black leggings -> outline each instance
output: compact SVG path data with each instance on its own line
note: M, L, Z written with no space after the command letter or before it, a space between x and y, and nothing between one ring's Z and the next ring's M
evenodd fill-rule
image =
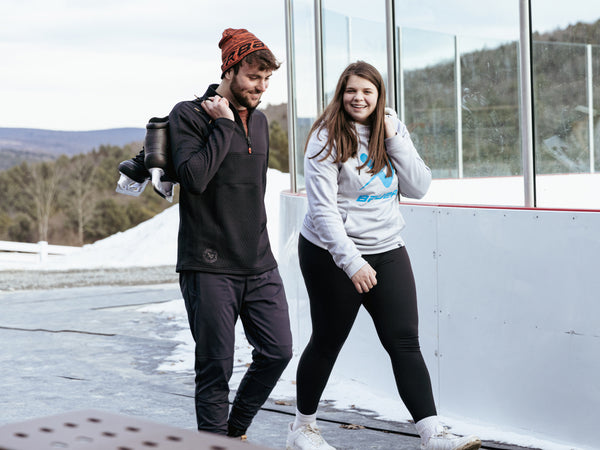
M436 411L429 374L420 350L418 334L418 315L414 277L406 249L402 247L380 254L363 256L377 273L377 285L366 294L359 294L345 272L336 266L329 252L311 243L300 234L298 250L300 265L309 297L312 323L312 336L300 359L297 371L297 408L303 414L314 414L336 359L352 327L361 305L365 307L373 319L380 341L390 356L396 383L400 396L415 422L429 416L436 415Z

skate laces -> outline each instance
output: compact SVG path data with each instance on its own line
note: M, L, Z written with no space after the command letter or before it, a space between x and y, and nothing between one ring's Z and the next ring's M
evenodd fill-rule
M448 427L441 425L439 425L436 429L434 434L429 438L427 443L423 443L421 446L422 449L437 450L451 450L457 448L471 449L469 450L479 449L481 445L480 439L476 436L471 436L461 437L450 432Z
M439 426L436 430L436 434L431 437L435 437L451 439L459 437L450 432L448 427L444 426Z
M323 444L324 440L321 435L318 427L309 424L301 427L301 433L313 444L317 446Z
M450 432L449 428L440 425L436 428L436 432L429 439L427 445L424 446L424 448L435 449L440 449L438 450L454 448L452 442L456 440L458 437Z

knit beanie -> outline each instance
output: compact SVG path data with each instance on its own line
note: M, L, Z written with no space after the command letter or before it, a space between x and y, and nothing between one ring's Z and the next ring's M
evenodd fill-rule
M250 53L260 50L268 50L267 46L254 35L245 29L236 29L228 28L223 32L222 37L219 43L219 47L222 51L222 64L221 68L222 74L239 62Z

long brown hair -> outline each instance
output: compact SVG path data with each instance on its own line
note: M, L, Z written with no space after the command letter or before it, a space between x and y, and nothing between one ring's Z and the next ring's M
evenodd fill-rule
M340 76L333 99L313 125L310 131L309 136L324 129L328 132L327 140L324 146L315 157L327 150L321 161L326 159L330 155L334 148L337 149L335 163L342 163L357 155L358 147L358 135L352 119L345 110L343 104L343 98L349 78L353 75L363 78L374 84L377 89L378 95L376 107L369 119L371 131L368 148L368 159L358 169L362 169L371 161L373 165L368 172L374 174L387 167L387 176L391 176L391 167L384 144L385 134L385 86L381 75L375 67L363 61L358 61L349 65ZM308 139L305 148L305 153L308 143Z

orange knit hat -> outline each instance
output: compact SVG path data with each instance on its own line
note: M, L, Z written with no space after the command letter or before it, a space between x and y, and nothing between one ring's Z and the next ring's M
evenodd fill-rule
M223 32L222 37L219 43L219 47L222 51L222 64L221 69L223 74L249 54L256 51L265 49L268 50L267 46L254 35L245 29L236 29L228 28Z

